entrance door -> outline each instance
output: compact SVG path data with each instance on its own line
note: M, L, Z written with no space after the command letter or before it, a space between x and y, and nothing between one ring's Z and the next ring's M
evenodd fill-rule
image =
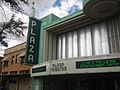
M64 86L64 90L88 90L87 86L87 82L85 80L73 79L65 79Z
M44 90L88 90L87 86L87 82L85 80L73 79L68 78L70 79L61 78L57 78L55 79L46 79L44 82Z
M93 78L95 79L91 78L93 79L87 78L89 79L83 79L75 77L71 77L73 78L49 78L45 79L44 84L44 90L120 90L120 81L119 79L111 78Z
M94 80L88 80L88 90L117 90L115 87L115 80L113 79L96 79Z
M64 90L64 80L63 79L55 78L57 79L53 78L46 78L48 79L44 79L44 85L43 89L46 90Z

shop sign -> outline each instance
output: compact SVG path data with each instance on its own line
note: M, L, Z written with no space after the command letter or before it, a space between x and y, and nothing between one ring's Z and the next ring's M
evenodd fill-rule
M40 66L42 67L32 68L32 73L45 72L46 70L46 66Z
M38 20L34 18L30 17L29 20L29 24L28 33L27 40L26 53L25 60L25 64L37 64L38 63L38 59L39 47L40 33L41 21Z
M60 62L62 63L52 63L51 66L51 72L56 72L63 71L67 71L67 67L65 66L64 62Z
M104 60L97 60L83 61L77 61L76 64L76 69L80 69L89 68L94 68L107 67L115 67L120 66L120 59L106 59Z

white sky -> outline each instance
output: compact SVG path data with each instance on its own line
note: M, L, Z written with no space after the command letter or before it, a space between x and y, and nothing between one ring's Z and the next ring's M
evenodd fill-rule
M35 3L35 7L36 11L35 9L36 13L35 11L35 17L39 19L48 15L52 13L62 18L62 17L66 16L70 14L69 11L72 10L73 10L74 13L74 6L77 6L77 9L82 9L82 3L80 3L84 0L27 0L29 1L29 7L20 2L21 7L24 8L24 11L28 16L25 16L27 15L21 14L17 14L17 17L15 18L20 18L18 17L22 18L23 21L27 23L28 23L29 19L28 17L29 16L31 16L32 11L31 6L32 8L32 2L34 1ZM4 6L4 8L5 12L3 12L0 8L0 22L1 22L9 20L12 14L16 12L12 11L11 11L9 7ZM16 39L16 38L9 35L8 39L7 37L8 45L9 45L8 48L16 45L26 41L26 37L21 38L22 39ZM4 46L0 45L0 55L1 57L4 53L4 49L7 49ZM5 13L7 17L5 19L3 15L3 14ZM27 32L26 30L25 34L27 37Z

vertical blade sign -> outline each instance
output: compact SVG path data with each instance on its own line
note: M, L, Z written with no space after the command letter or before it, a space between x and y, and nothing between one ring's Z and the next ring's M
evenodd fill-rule
M25 64L38 64L38 60L39 46L40 35L41 21L36 19L32 17L30 17L29 20L29 24L28 33L27 40L26 51L25 60Z

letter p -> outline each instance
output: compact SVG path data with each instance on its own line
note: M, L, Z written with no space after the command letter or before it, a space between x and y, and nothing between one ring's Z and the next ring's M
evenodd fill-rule
M36 22L34 21L32 21L32 27L35 26L36 26Z

